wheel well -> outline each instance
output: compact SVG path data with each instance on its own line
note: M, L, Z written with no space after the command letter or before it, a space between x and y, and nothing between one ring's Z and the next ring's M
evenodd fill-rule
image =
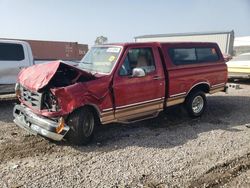
M201 83L203 84L199 84L193 87L188 93L188 95L194 91L198 91L196 90L202 91L206 93L209 93L209 89L210 89L209 85L205 83Z
M100 118L98 110L96 109L97 108L91 105L86 105L81 108L88 108L93 112L96 122L97 120L97 125L100 125Z
M95 120L96 120L98 126L99 124L100 126L100 117L97 109L92 105L85 105L83 106L82 106L78 108L77 108L72 112L70 113L72 113L83 108L87 108L91 110L93 112Z

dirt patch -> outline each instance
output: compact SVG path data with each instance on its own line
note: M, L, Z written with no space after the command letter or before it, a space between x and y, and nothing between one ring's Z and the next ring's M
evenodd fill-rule
M239 158L234 159L230 161L216 166L210 169L195 181L191 182L190 188L193 187L214 188L219 187L231 181L238 176L250 169L250 153L247 154Z
M13 142L6 142L1 144L0 157L0 164L13 159L20 159L30 157L35 157L35 156L44 154L48 155L54 152L55 144L50 144L47 140L37 137L29 135L27 135L22 139L15 142L13 138Z
M139 176L139 179L135 181L130 185L127 185L127 188L137 187L150 188L162 188L169 187L166 184L158 180L156 180L149 175L142 174L140 178Z
M213 187L249 187L250 182L249 175L250 171L249 167L250 131L245 125L250 123L249 113L250 109L250 85L243 85L241 90L236 90L228 95L221 93L208 97L208 107L205 113L201 118L193 119L189 118L181 106L173 107L162 113L157 118L128 125L116 124L100 127L96 134L92 143L86 146L76 147L70 145L66 142L55 143L38 136L31 135L14 124L12 112L15 101L4 101L0 103L0 183L1 187L110 187L126 188L159 187L185 187L192 186L202 187L206 185Z

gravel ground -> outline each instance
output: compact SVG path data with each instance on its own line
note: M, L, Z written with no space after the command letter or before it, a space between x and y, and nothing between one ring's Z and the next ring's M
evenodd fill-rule
M219 93L208 97L208 109L201 118L193 120L189 118L181 106L171 108L164 112L157 118L129 125L115 124L99 128L91 145L79 147L71 146L66 142L55 143L38 136L31 135L12 124L12 109L15 101L0 101L0 183L1 187L129 187L250 187L250 129L245 126L250 123L250 83L241 83L241 90L230 90L230 94Z

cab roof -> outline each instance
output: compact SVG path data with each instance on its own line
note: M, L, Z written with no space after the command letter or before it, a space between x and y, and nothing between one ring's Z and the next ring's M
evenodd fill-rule
M100 45L102 46L106 46L110 45L126 47L137 46L142 46L147 45L160 47L161 46L182 46L180 45L187 46L213 46L218 44L211 42L132 42L130 43L111 43Z

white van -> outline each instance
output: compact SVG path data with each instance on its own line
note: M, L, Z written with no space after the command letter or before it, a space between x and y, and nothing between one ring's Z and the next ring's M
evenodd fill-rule
M6 93L10 93L14 92L14 89L18 74L21 69L30 66L34 64L34 61L31 48L29 44L27 42L14 40L4 40L0 39L0 94Z

